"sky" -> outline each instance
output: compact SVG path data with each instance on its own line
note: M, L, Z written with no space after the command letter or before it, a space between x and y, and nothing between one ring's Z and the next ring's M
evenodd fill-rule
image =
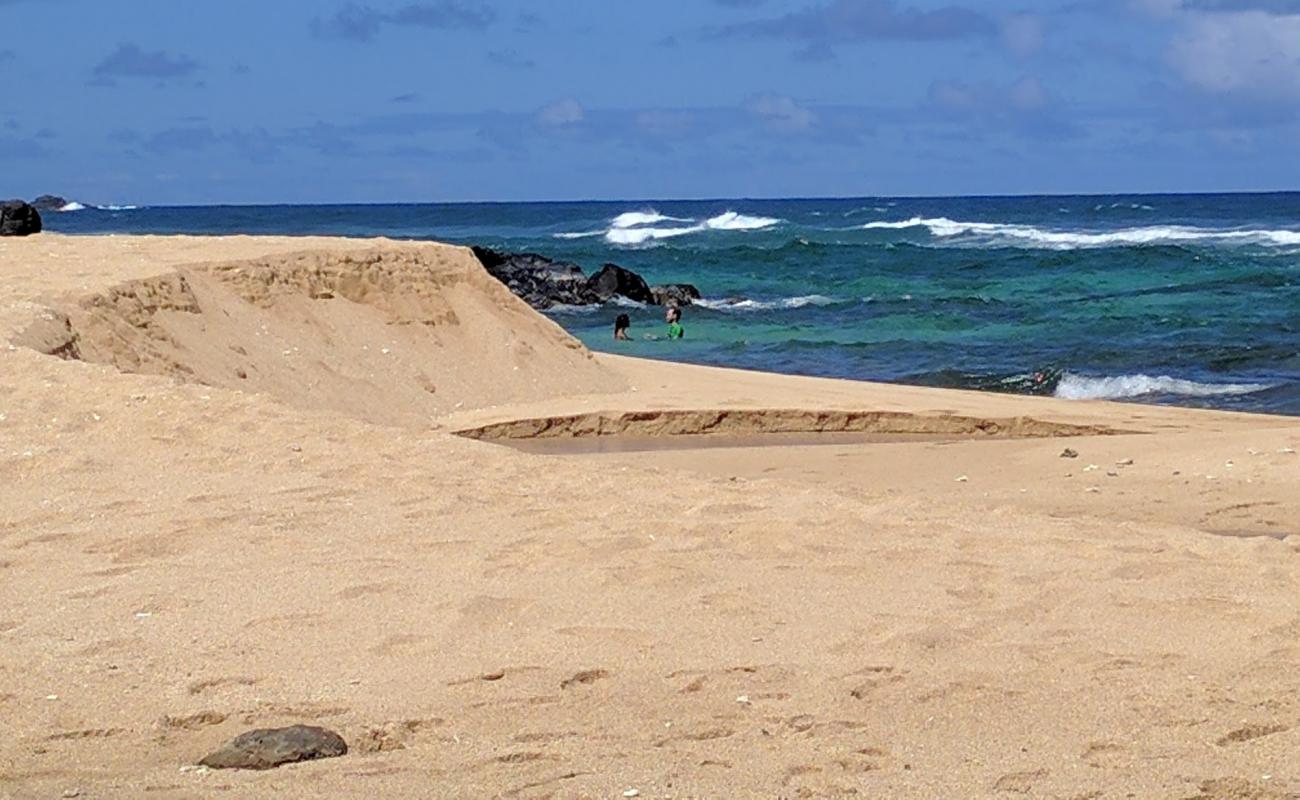
M308 203L1300 190L1300 0L657 0L427 0L0 0L0 195L29 198L48 192L99 204Z

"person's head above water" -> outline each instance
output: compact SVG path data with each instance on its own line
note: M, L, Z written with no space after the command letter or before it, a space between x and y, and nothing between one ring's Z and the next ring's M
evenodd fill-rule
M680 306L672 305L667 308L665 319L669 323L680 322L682 316Z
M620 314L616 319L614 325L614 338L622 340L628 338L627 332L630 327L630 317L626 314Z

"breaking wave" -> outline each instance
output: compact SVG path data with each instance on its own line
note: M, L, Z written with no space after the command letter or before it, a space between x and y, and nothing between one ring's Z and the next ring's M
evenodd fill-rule
M961 238L974 242L1057 249L1065 249L1162 244L1190 244L1200 242L1210 242L1280 246L1300 245L1300 231L1259 229L1228 230L1169 225L1132 228L1103 232L1059 231L1026 225L956 221L945 217L927 218L918 216L904 221L875 221L860 226L865 230L903 230L923 227L935 238L952 239Z
M569 240L603 236L607 243L622 246L638 246L665 239L710 231L726 231L739 232L761 230L780 224L783 220L767 217L746 215L730 210L699 222L695 219L667 216L653 210L624 212L611 219L607 229L599 230L555 233L552 238ZM687 224L661 225L663 223L683 223Z
M57 210L61 213L83 211L88 209L92 209L102 211L128 211L137 210L139 206L133 205L87 205L74 201L66 204Z
M766 301L738 298L694 300L694 305L722 312L794 309L810 306L826 306L844 302L831 297L814 294Z
M1061 378L1055 392L1055 396L1068 399L1123 399L1154 395L1164 395L1188 397L1211 397L1245 395L1274 388L1267 384L1244 383L1210 384L1163 376L1151 376L1143 374L1124 375L1112 377L1087 377L1066 373Z
M612 229L623 229L656 224L667 221L688 222L693 220L668 216L653 210L628 212L617 215L610 223Z

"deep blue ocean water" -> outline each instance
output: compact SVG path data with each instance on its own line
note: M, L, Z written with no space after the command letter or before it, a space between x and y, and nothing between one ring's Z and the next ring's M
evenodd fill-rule
M666 342L661 309L627 306L551 310L550 316L595 349L647 357L802 374L1028 392L1034 371L1061 376L1053 390L1058 396L1111 398L1300 415L1300 193L1281 194L1094 196L990 198L763 200L323 206L96 208L45 214L47 229L71 233L322 234L440 240L541 254L578 263L590 273L609 260L638 271L650 282L688 282L700 287L706 302L685 311L686 339ZM633 317L633 341L614 342L610 326L619 312Z

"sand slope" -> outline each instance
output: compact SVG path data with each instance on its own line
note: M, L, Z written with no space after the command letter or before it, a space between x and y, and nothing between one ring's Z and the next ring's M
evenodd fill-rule
M429 425L435 416L456 409L540 399L574 391L614 391L625 385L554 324L532 311L495 280L463 249L427 245L402 249L378 248L351 253L307 252L243 262L185 267L159 276L132 280L77 299L25 329L15 341L51 354L112 365L124 371L166 375L202 384L266 393L300 408L329 408L376 423Z
M1294 420L796 379L588 357L549 324L471 282L407 310L340 296L307 300L300 281L282 295L191 265L182 273L199 310L157 310L143 328L84 301L188 263L245 261L309 250L406 252L400 244L289 240L42 237L0 246L0 339L32 334L33 320L83 331L93 363L0 344L0 797L308 797L623 797L835 797L1286 798L1300 793L1300 543L1296 536L1300 430ZM533 456L445 431L550 415L702 408L760 410L767 407L1033 420L1141 432L1123 435L576 457ZM354 746L349 757L258 774L200 773L183 768L245 728L299 722L333 726ZM442 370L462 376L467 408L439 406L444 389L383 392L385 340L420 353L420 362L390 369L403 382ZM262 324L273 339L300 347L324 334L373 361L320 350L323 367L257 347ZM366 402L287 390L296 375L317 375L329 392L366 391ZM487 364L491 348L526 330L533 355ZM467 331L392 324L392 319L452 311ZM1223 521L1281 536L1234 537L1210 530ZM213 343L246 347L249 360L230 361ZM143 339L114 352L108 330ZM156 353L128 375L111 364ZM251 364L266 376L230 377ZM436 413L439 431L415 420Z

